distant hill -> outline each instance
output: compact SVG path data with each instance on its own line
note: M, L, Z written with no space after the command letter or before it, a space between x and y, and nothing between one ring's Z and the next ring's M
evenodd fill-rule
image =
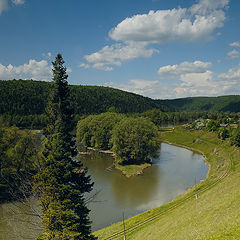
M164 112L183 111L214 111L218 112L223 111L240 112L240 96L202 97L193 97L168 100L154 100L150 98L124 91L108 87L96 86L70 85L72 104L76 114L84 115L93 114L98 114L107 111L110 107L114 107L119 113L141 113L151 109L159 109ZM36 115L43 114L48 98L48 94L52 83L32 80L0 80L0 114L19 115Z
M152 99L135 94L112 88L99 86L82 86L70 85L72 103L76 114L96 114L106 112L111 107L115 107L116 110L121 113L139 113L155 108L159 109L164 112L173 110L160 102L159 102ZM51 83L47 82L28 80L0 80L0 114L20 115L43 114L48 98L48 94L51 87Z
M194 97L182 98L170 100L156 100L158 103L165 104L173 108L177 111L205 111L212 112L210 111L220 112L240 112L240 95L228 95L230 96L209 97Z

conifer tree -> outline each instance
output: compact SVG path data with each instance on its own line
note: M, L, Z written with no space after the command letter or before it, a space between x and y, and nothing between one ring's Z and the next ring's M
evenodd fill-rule
M80 162L74 160L73 158L76 154L75 142L71 134L73 127L73 110L70 106L69 93L69 89L67 81L66 67L63 66L64 62L61 54L58 54L53 64L53 82L48 104L46 111L48 118L48 122L47 126L44 130L45 140L43 153L42 170L35 176L36 188L40 196L40 204L43 216L43 225L44 233L39 236L38 239L45 240L55 239L58 240L91 240L95 239L91 233L90 221L88 216L89 210L86 205L84 194L91 191L93 184L87 175L87 171Z

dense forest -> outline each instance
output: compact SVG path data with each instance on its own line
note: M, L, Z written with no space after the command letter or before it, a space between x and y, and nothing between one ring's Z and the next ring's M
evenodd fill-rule
M230 112L240 112L240 96L238 95L228 95L230 96L209 97L194 97L182 98L170 100L157 100L158 104L159 103L165 104L177 110L178 111L208 111L225 112L229 111Z
M147 110L155 108L160 109L165 112L171 110L169 107L156 101L146 97L112 88L100 86L80 86L70 85L71 104L75 111L75 114L83 114L87 115L92 114L98 114L106 111L111 107L115 107L116 111L122 113L134 113L143 112ZM0 114L21 115L28 115L43 114L48 99L48 95L51 88L51 83L47 82L28 80L0 80Z

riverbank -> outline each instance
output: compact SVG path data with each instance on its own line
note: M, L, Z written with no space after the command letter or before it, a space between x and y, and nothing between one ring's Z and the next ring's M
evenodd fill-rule
M229 145L231 144L227 141L223 142L217 138L215 133L203 131L189 131L180 127L176 127L173 132L168 132L162 133L162 140L166 142L180 146L203 153L210 168L206 180L198 184L169 203L143 213L125 221L126 229L127 239L138 240L146 239L153 240L162 239L171 240L176 239L180 240L195 239L240 239L240 207L240 190L239 186L240 178L240 149ZM123 239L123 228L122 223L117 223L95 233L100 240L105 239Z

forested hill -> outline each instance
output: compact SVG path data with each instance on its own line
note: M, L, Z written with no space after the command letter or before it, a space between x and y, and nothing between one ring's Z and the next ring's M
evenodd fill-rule
M115 107L116 110L121 113L140 113L154 108L159 109L164 112L175 111L215 111L219 112L221 111L240 112L240 96L202 97L193 97L169 100L155 100L135 94L112 88L99 86L88 86L70 85L72 103L76 114L97 114L108 111L110 107ZM43 114L46 105L51 84L50 82L46 82L30 80L0 80L0 114L19 115L36 115Z
M171 107L176 109L176 111L205 111L212 112L210 111L221 112L240 112L240 95L228 95L230 96L209 97L194 97L182 98L170 100L156 100L158 103L165 104Z
M135 94L107 87L91 86L80 86L70 85L72 103L76 114L95 114L106 112L111 107L115 107L116 110L121 113L136 113L143 112L150 109L157 108L164 112L173 110L163 104L152 99ZM21 115L43 114L47 101L51 83L47 82L28 80L0 80L0 114Z

